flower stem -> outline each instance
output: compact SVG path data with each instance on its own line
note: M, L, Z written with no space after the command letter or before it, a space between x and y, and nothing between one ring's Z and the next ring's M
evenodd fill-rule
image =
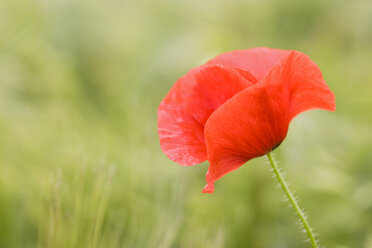
M267 152L267 157L275 175L275 176L284 192L286 196L287 197L300 220L306 232L310 242L312 246L312 248L316 248L318 247L317 242L312 231L312 229L309 224L307 218L302 210L299 205L292 192L290 191L289 186L273 158L271 152L269 152L268 154Z

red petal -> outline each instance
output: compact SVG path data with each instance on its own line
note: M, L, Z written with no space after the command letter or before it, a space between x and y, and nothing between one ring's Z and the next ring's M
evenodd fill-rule
M287 61L286 69L291 76L287 82L290 89L290 95L291 103L290 114L291 120L300 113L308 110L317 108L332 111L336 109L334 93L329 88L323 78L322 73L316 64L306 55L299 52L292 52Z
M253 77L247 72L238 71L233 68L224 67L219 65L209 65L196 68L192 70L186 75L178 80L171 90L161 103L158 109L158 130L161 148L170 159L182 165L192 165L200 163L207 159L206 148L204 138L204 125L211 114L222 104L234 95L252 84L246 78Z
M224 53L207 62L207 64L218 64L226 66L237 67L242 69L247 70L253 74L256 79L261 80L272 68L281 58L289 54L289 50L272 49L272 48L259 47L245 50L238 50L230 52Z
M334 96L325 83L318 67L304 54L297 52L291 52L288 56L284 57L269 73L266 77L253 86L242 91L229 100L211 115L206 124L205 135L210 166L206 177L207 185L203 192L212 194L215 181L227 173L236 169L250 159L264 155L281 143L286 136L290 120L300 112L314 108L321 108L329 110L335 110Z

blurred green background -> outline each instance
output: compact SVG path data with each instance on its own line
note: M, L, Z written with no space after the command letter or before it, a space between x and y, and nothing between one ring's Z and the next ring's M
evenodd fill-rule
M176 80L190 69L223 52L260 46L298 50L307 54L319 65L330 88L336 93L337 112L313 111L301 115L292 122L287 139L275 152L283 167L324 246L338 248L372 248L372 0L295 1L255 0L194 1L168 0L33 0L0 0L0 247L56 247L85 248L145 247L216 248L223 247L284 248L310 247L302 242L307 238L298 232L295 215L283 200L283 194L274 181L264 158L255 159L217 182L214 195L200 194L208 164L185 168L171 162L162 152L158 143L156 112L158 105Z

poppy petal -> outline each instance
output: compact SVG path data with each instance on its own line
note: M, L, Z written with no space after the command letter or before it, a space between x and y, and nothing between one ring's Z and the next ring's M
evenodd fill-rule
M218 64L226 66L237 67L242 69L247 70L253 74L255 78L259 80L263 78L281 58L289 54L290 50L284 50L261 47L244 50L237 50L230 52L224 53L207 62L207 64Z
M286 69L291 76L287 81L290 92L291 107L290 110L290 117L292 120L295 116L304 111L317 108L332 111L336 109L334 93L330 90L323 78L322 73L318 66L305 54L298 52L292 52L288 58L286 64L287 68Z
M318 67L304 54L294 51L285 57L259 82L235 95L211 115L206 124L205 131L205 136L210 167L206 176L207 186L203 189L203 193L212 193L214 188L214 182L227 173L238 168L250 159L264 155L280 144L286 136L290 120L300 112L314 108L322 108L331 111L335 109L334 96L325 83Z
M269 88L257 84L239 93L213 113L206 124L205 135L207 147L208 157L210 164L206 178L208 186L202 191L205 193L212 193L214 181L220 178L227 173L236 169L250 159L264 155L283 140L286 135L289 119L288 111L285 110L283 99L279 93L273 95L274 88L279 87Z
M170 159L184 166L199 164L207 159L206 147L204 137L204 127L207 120L214 111L227 100L242 90L252 85L247 79L255 80L253 76L248 72L241 71L219 65L208 65L195 68L186 75L178 80L161 103L158 109L158 130L161 148Z

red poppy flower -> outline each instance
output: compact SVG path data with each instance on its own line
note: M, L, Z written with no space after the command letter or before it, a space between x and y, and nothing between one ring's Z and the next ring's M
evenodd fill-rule
M249 160L266 154L278 146L286 136L290 121L298 114L304 111L316 108L335 111L335 100L334 95L327 86L317 65L304 54L296 51L262 48L255 48L246 50L239 50L222 54L203 65L193 69L177 81L158 108L158 130L161 148L170 159L184 166L194 165L208 160L210 164L206 177L207 185L202 191L211 194L214 190L214 182L227 173L236 169Z

